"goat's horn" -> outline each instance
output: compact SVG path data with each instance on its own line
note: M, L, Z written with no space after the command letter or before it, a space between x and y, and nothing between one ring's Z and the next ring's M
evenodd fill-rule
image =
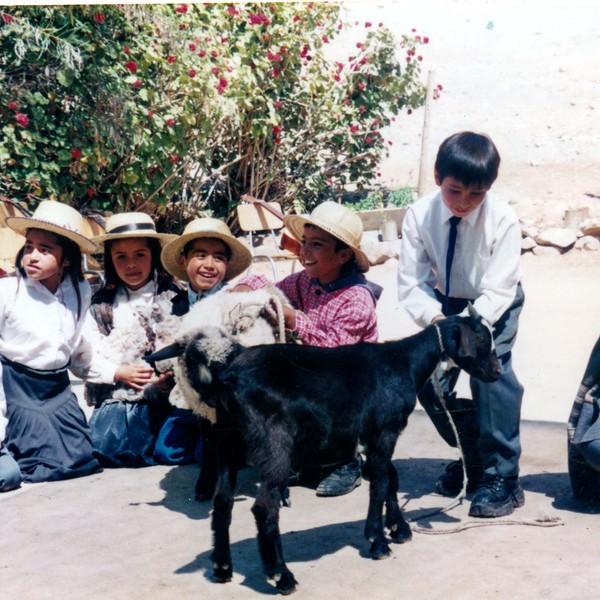
M470 317L477 318L480 316L476 309L474 308L473 304L469 302L468 305L468 312Z

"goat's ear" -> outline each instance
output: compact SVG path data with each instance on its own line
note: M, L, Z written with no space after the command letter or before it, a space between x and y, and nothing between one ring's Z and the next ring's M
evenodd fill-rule
M460 340L459 338L458 356L463 357L476 357L477 355L476 336L474 331L469 327L461 323L459 330Z
M147 363L152 363L182 355L185 349L185 343L176 342L157 351L153 353L144 355L143 358Z
M469 302L467 306L469 316L475 318L480 318L479 314L471 302Z

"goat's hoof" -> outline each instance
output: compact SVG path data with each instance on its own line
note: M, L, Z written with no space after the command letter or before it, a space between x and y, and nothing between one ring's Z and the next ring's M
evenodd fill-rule
M381 560L387 558L392 554L391 550L389 546L385 540L376 540L371 545L369 553L372 559L377 560Z
M393 543L401 544L410 541L412 538L412 531L407 523L405 522L398 525L396 529L390 532L390 536Z
M289 570L277 575L271 578L276 582L276 588L279 593L283 595L290 595L296 591L297 582L292 574Z
M221 566L217 564L214 564L213 569L213 573L215 580L219 583L226 583L232 581L232 567L229 565L225 565Z

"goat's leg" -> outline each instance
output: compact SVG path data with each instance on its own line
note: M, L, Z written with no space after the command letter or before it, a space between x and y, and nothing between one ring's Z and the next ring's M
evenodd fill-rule
M233 570L231 558L229 529L231 524L231 520L234 497L233 491L236 484L238 465L235 457L231 455L231 449L234 444L229 443L225 438L219 441L217 452L218 462L218 477L213 502L212 527L214 537L212 558L213 564L213 572L216 579L221 582L227 582L231 580Z
M387 558L391 553L389 546L384 533L383 522L383 504L388 494L389 486L389 474L388 465L390 461L391 452L389 452L390 457L386 458L380 451L376 450L368 453L368 467L370 476L369 501L369 506L364 535L371 542L370 553L371 557L375 559L380 559Z
M284 562L279 526L280 485L263 479L254 505L252 509L257 524L259 549L267 577L275 582L277 590L284 595L290 594L295 591L297 583L292 573Z
M409 541L412 537L412 532L409 525L405 520L399 505L397 496L398 486L398 476L395 468L390 461L388 465L389 480L387 497L385 502L386 506L386 518L385 523L390 532L392 542L397 543L403 543Z

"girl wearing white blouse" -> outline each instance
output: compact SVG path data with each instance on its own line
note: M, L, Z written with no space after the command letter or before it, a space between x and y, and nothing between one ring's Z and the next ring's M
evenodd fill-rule
M103 466L116 467L138 467L156 464L153 454L156 437L164 420L173 408L168 401L168 394L174 382L171 375L155 376L154 371L143 359L143 355L154 351L161 340L170 341L179 319L171 314L172 306L171 299L180 289L160 263L161 246L178 236L157 233L152 218L145 213L131 212L112 215L106 222L106 235L95 237L93 241L104 247L104 264L106 284L94 295L84 328L85 337L89 339L94 350L92 362L85 386L85 396L88 404L95 407L90 422L95 455Z
M91 354L80 335L81 324L90 302L90 289L82 274L80 254L97 251L96 246L81 234L83 219L75 209L59 202L42 201L31 218L13 217L5 221L10 228L26 237L25 244L17 254L15 275L0 278L0 371L2 383L0 389L0 492L18 488L22 482L52 481L82 476L99 470L99 464L93 456L90 432L84 415L71 388L68 369L80 377L85 375Z

